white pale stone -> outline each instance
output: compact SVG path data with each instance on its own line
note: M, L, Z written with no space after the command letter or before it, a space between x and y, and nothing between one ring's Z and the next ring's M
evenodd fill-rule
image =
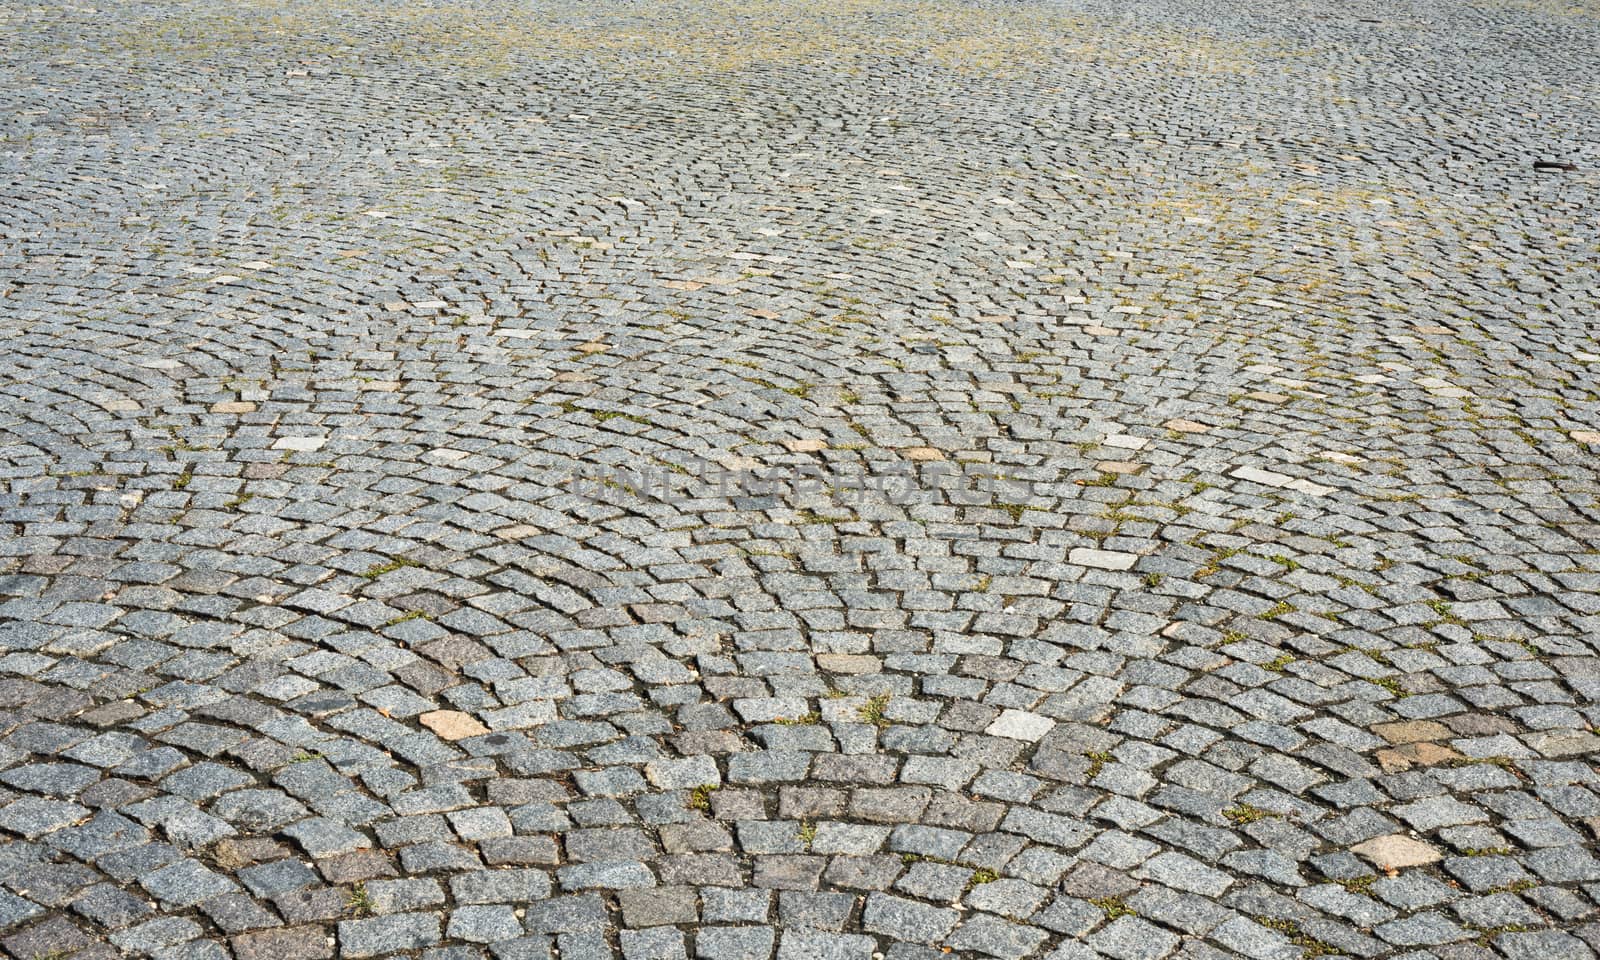
M1326 496L1333 492L1334 488L1305 479L1294 479L1285 487L1319 497Z
M1239 467L1232 472L1231 477L1270 486L1285 487L1294 479L1287 475L1252 467Z
M1013 709L1007 709L988 726L984 732L988 735L1029 742L1036 742L1050 732L1057 724L1056 720L1034 713Z
M1138 558L1136 554L1090 548L1074 548L1069 555L1069 561L1078 565L1110 570L1126 570L1132 567Z

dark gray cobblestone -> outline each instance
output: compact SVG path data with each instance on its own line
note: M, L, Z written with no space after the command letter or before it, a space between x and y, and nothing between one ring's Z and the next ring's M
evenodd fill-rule
M1600 365L1598 11L1590 0L1303 3L694 3L174 2L0 8L0 581L0 952L19 959L290 960L400 956L437 960L798 960L1354 958L1592 960L1600 949Z

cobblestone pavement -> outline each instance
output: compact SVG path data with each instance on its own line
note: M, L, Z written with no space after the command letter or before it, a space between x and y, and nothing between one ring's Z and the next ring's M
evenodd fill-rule
M0 17L0 948L14 959L305 960L328 957L794 960L1399 957L1576 960L1600 951L1600 343L1600 11L1591 0L1026 3L511 3L320 0L62 4L16 0Z

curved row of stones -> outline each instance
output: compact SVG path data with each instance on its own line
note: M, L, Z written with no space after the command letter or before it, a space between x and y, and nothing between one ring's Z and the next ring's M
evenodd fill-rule
M1550 0L1320 5L1144 0L1121 4L548 4L239 1L0 9L0 210L0 948L20 959L305 960L328 957L794 960L1293 958L1590 959L1600 947L1600 572L1596 81L1594 8Z

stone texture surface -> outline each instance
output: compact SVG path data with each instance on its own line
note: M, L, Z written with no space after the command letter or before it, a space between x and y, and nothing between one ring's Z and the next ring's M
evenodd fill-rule
M1431 845L1403 834L1396 834L1376 838L1357 845L1351 849L1381 870L1392 871L1437 862L1442 858L1440 852Z
M1268 4L1229 0L703 3L167 0L132 4L10 3L0 14L0 953L25 959L281 960L400 956L422 960L871 960L1281 957L1592 958L1600 944L1600 469L1597 12L1587 0L1473 0Z

